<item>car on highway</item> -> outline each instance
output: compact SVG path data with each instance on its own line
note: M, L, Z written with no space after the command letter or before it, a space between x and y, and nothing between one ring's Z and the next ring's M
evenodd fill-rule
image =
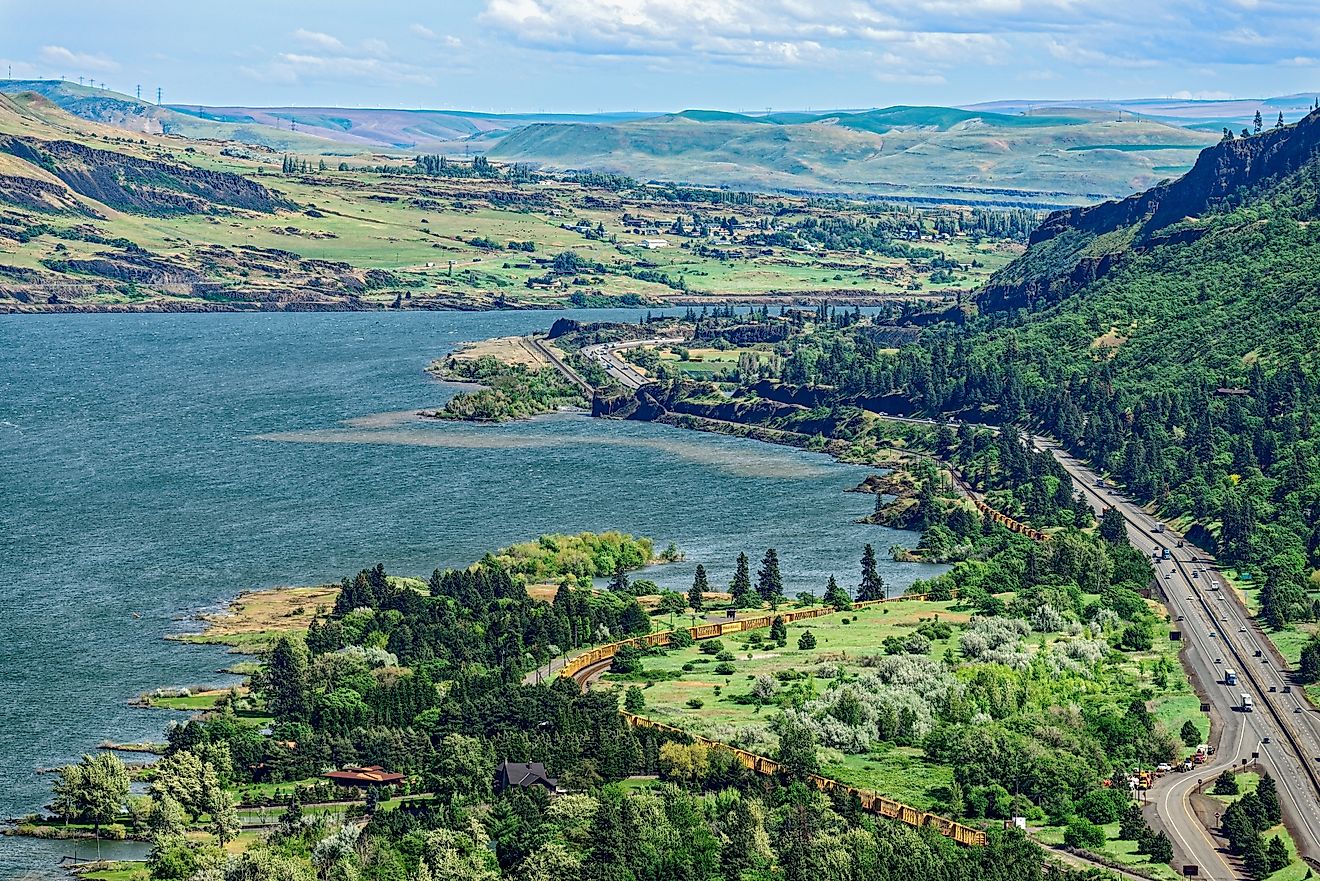
M1238 631L1239 633L1243 633L1247 632L1247 628L1244 626L1240 626Z
M1262 737L1262 744L1271 744L1271 737L1268 735Z
M1214 630L1210 630L1208 634L1209 638L1216 638L1217 634Z
M1193 601L1194 599L1195 598L1191 595L1188 595L1187 598L1188 601Z
M1300 706L1295 706L1294 711L1292 711L1296 714L1301 713L1303 712L1303 708Z
M1222 664L1222 658L1220 657L1216 657L1214 663L1217 665Z

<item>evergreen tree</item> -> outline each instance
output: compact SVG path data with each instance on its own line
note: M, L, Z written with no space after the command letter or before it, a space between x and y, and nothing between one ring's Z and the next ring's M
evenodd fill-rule
M1145 852L1149 855L1152 862L1170 864L1174 856L1170 840L1164 831L1160 831L1147 841Z
M798 642L798 648L801 650L811 650L817 647L817 640L811 630L807 628L800 636Z
M1313 638L1302 650L1297 674L1299 681L1305 684L1312 684L1320 681L1320 639Z
M1238 783L1235 776L1229 771L1225 769L1216 779L1213 789L1214 794L1219 795L1236 795L1239 791Z
M775 616L772 622L770 630L770 639L775 642L782 644L787 641L787 628L782 616Z
M1257 110L1254 117L1253 124L1253 132L1256 134L1260 134L1263 128L1263 119L1259 110Z
M640 714L645 707L645 698L641 689L637 685L633 685L626 688L624 699L624 707L627 712L635 714Z
M1187 720L1183 725L1180 732L1180 738L1186 746L1192 747L1197 745L1201 742L1199 730L1191 720Z
M765 553L758 573L757 592L763 600L773 605L782 600L783 596L783 586L777 553L774 548L769 548Z
M1247 845L1242 854L1243 865L1250 877L1258 881L1262 881L1271 874L1270 864L1263 843L1257 835Z
M885 587L882 579L878 573L876 556L872 544L865 545L861 559L861 581L857 594L857 601L868 601L885 599Z
M737 607L745 607L751 604L752 588L749 569L749 561L745 553L740 553L737 560L735 574L730 586L733 605Z
M700 614L704 607L704 593L709 592L709 586L706 571L703 564L697 564L693 583L687 595L687 604L695 613Z
M1287 846L1278 835L1271 837L1266 847L1266 856L1269 870L1271 874L1287 867L1291 862Z
M1282 822L1282 814L1277 792L1277 785L1267 770L1259 780L1255 794L1260 806L1264 821L1263 828L1269 828Z
M1112 545L1127 545L1127 536L1125 520L1117 508L1111 506L1104 511L1100 519L1098 531L1101 538Z
M1120 818L1119 836L1120 840L1139 841L1147 829L1147 825L1141 807L1136 804L1130 804Z
M262 678L268 706L273 716L279 721L306 721L310 716L310 697L309 666L306 648L301 641L286 635L281 637L270 654Z
M829 579L823 599L824 603L832 606L838 611L850 610L852 606L851 598L838 584L834 576L832 574Z

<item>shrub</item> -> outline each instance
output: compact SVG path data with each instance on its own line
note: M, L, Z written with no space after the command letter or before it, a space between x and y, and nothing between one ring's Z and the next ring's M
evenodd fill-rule
M1103 846L1106 840L1104 829L1087 819L1079 817L1072 820L1067 827L1064 834L1064 843L1071 847L1085 849L1097 849Z
M685 705L692 709L701 709L704 705L704 701L700 698L695 697L687 700Z
M1101 825L1118 821L1127 805L1128 797L1124 791L1117 789L1097 789L1089 792L1076 802L1076 810L1086 819Z
M731 676L736 673L736 669L732 663L726 662L721 662L714 667L713 671L716 675L723 676Z
M681 649L689 647L693 644L694 640L689 631L685 629L679 629L674 631L670 639L670 647Z
M721 640L717 638L704 641L700 645L699 651L703 654L710 655L716 655L725 650Z
M687 662L682 665L681 670L684 672L690 672L694 670L696 665L691 662Z
M725 650L718 653L715 657L717 661L732 661L735 659L735 655L729 650Z

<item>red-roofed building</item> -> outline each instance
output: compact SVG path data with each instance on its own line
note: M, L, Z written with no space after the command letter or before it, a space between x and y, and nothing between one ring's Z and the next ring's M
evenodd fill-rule
M360 767L352 767L326 773L322 776L342 786L350 786L362 788L369 788L375 786L395 786L403 783L405 778L403 774L388 772L378 765Z

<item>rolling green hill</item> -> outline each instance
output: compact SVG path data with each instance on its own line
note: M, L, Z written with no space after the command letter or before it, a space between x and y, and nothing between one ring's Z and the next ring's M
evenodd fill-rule
M1053 206L1076 204L1125 195L1191 165L1197 152L1214 141L1214 136L1142 119L1119 121L1095 111L1056 111L1047 116L1015 115L937 107L895 107L854 113L745 115L692 110L659 118L607 124L535 124L512 132L489 149L489 155L507 161L530 162L554 169L587 169L666 181L697 181L740 188L863 194L911 199Z

